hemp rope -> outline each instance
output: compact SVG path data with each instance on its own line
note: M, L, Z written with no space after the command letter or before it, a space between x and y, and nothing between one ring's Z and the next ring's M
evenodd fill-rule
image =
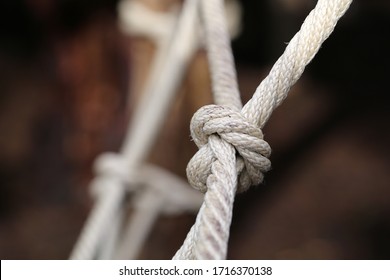
M263 173L270 168L270 147L263 139L262 129L272 112L286 97L290 88L301 76L306 66L313 58L322 44L332 32L337 22L350 6L352 0L320 0L304 21L299 32L291 40L282 56L278 59L267 77L260 83L253 96L240 112L240 102L236 100L238 92L233 60L226 30L222 0L201 0L203 20L205 25L208 56L211 71L213 92L216 105L204 106L195 113L191 122L191 134L199 150L187 165L187 175L191 185L205 193L204 202L201 207L194 225L188 234L182 246L175 255L173 259L225 259L235 193L236 189L245 190L251 185L259 184L263 179Z

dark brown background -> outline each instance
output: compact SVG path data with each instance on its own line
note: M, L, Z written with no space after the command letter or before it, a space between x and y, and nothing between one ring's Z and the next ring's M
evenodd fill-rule
M5 259L66 259L69 254L92 204L88 191L88 183L92 177L91 163L101 151L117 151L138 93L142 87L154 49L153 43L143 38L128 38L117 29L116 1L32 0L2 1L0 5L0 258ZM237 196L231 233L229 259L390 259L390 169L389 94L390 4L385 0L370 1L356 0L282 106L277 109L265 129L265 138L273 149L273 170L266 175L265 183ZM247 100L316 2L300 0L288 10L277 1L241 1L244 9L243 32L233 43L242 95ZM190 68L162 134L149 159L183 176L186 163L196 150L189 138L188 122L193 112L202 104L210 102L205 53L200 50ZM175 217L162 217L157 223L140 257L150 259L168 259L174 254L194 220L194 214ZM129 87L133 89L131 98L125 97Z

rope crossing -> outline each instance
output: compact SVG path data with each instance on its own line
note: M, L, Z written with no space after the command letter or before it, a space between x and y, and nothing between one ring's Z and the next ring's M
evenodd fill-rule
M260 84L250 101L239 112L241 108L233 60L224 17L222 0L201 0L201 10L205 27L206 41L212 80L214 99L217 105L205 106L195 114L191 122L191 134L199 150L187 165L187 173L190 184L205 193L204 201L201 207L194 225L188 234L182 246L173 259L225 259L233 206L236 190L244 190L262 181L264 172L270 169L270 147L263 139L261 130L273 111L286 97L290 88L301 76L306 66L313 58L322 44L332 32L337 22L350 6L352 0L320 0L305 20L299 32L293 37L282 56L278 59L268 75Z
M205 193L207 190L207 178L212 172L212 164L216 160L215 153L216 155L215 147L208 143L209 136L216 135L221 139L233 146L240 156L237 159L237 172L240 176L239 180L238 191L245 191L252 185L260 184L263 178L263 173L270 169L271 164L268 158L271 153L271 149L267 142L263 141L263 135L261 129L246 120L241 113L228 107L217 105L207 105L198 110L192 119L191 124L192 137L194 141L199 148L199 152L192 158L188 165L187 172L189 183L195 188Z
M289 90L302 74L305 68L334 29L337 22L350 6L352 0L319 0L302 25L300 30L291 40L282 56L276 61L269 74L259 85L252 98L242 108L228 30L225 17L223 0L185 0L171 43L165 38L174 25L170 19L160 17L159 22L166 22L166 28L160 28L157 33L148 26L132 24L132 28L124 30L154 37L160 47L149 81L119 153L102 155L96 162L97 177L91 184L96 203L71 254L71 259L112 258L135 258L156 217L161 213L178 213L184 211L195 211L202 201L195 223L173 259L226 259L234 199L236 194L262 182L264 175L271 167L270 159L271 148L263 138L262 129L273 111L286 97ZM190 188L178 178L164 170L146 165L145 160L154 141L188 63L199 45L197 30L197 12L199 7L210 69L213 95L216 105L207 105L199 109L194 115L191 122L191 135L199 149L187 166L188 181L194 188L204 193L203 202L201 194ZM139 203L135 205L135 215L128 224L124 240L120 240L119 235L124 217L125 195L133 192ZM133 6L128 11L142 12L142 7ZM163 181L172 187L163 189L157 185ZM154 19L150 15L133 20Z

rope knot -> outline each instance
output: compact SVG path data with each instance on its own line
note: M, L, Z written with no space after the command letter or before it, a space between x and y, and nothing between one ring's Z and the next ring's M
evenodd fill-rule
M91 185L91 192L94 197L103 196L114 186L120 185L124 183L129 183L129 178L128 176L130 167L128 165L126 158L119 154L110 152L105 152L96 158L94 165L94 170L97 176L94 179Z
M237 153L237 171L239 175L238 190L240 192L247 190L251 185L256 185L262 182L263 178L263 173L270 169L271 164L268 158L271 153L271 149L267 142L263 140L263 134L260 128L246 119L240 112L225 106L215 105L208 105L199 109L194 115L191 121L191 135L199 150L190 161L187 167L187 176L190 183L193 187L203 192L207 191L206 181L211 172L211 167L216 158L215 154L209 143L209 137L216 134L221 139L234 146Z

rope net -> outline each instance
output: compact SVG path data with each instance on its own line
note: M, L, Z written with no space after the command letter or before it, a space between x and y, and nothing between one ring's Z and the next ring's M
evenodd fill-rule
M92 184L97 194L97 202L85 226L71 258L84 259L99 257L99 252L116 251L111 248L99 248L105 229L110 228L109 224L113 224L113 236L117 233L121 215L124 195L136 189L135 175L143 168L145 157L168 109L185 67L199 45L198 33L203 34L211 73L212 89L215 105L207 105L199 109L194 115L191 122L191 135L199 150L188 163L187 170L188 181L192 187L204 193L204 197L191 191L179 191L182 195L173 199L172 190L165 190L164 199L175 205L173 213L185 210L195 211L200 207L196 220L183 243L172 259L226 259L227 247L235 194L263 181L264 173L271 168L270 160L271 148L263 138L262 129L273 111L287 96L289 90L301 76L306 66L314 57L323 43L333 31L339 19L348 9L353 0L319 0L302 25L298 33L292 38L281 57L277 60L267 77L261 82L250 100L242 107L224 8L224 0L185 0L177 27L170 43L161 39L161 31L157 35L161 51L152 72L151 79L132 123L120 154L115 154L101 159L97 178ZM161 199L154 200L157 186L161 181L144 184L144 201L152 202L154 206L152 211L145 211L138 202L140 215L135 217L135 221L146 221L142 230L136 230L130 225L127 238L122 244L127 244L117 258L135 258L140 245L126 255L126 248L132 248L132 241L141 244L158 213L166 211ZM202 32L197 31L198 11L200 16ZM193 201L192 207L185 207L184 201ZM164 171L157 171L163 176L172 177ZM147 176L137 178L145 183ZM181 183L179 188L186 188L185 183ZM114 237L110 238L114 238L110 244L119 242Z

